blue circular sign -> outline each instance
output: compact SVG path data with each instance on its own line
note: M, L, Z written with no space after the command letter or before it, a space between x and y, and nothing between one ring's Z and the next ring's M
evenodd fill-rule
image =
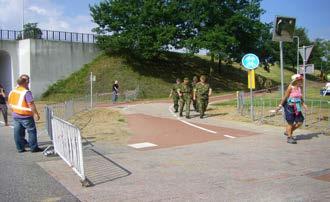
M242 65L246 68L250 70L257 68L259 64L259 58L254 54L251 53L244 55L242 59Z

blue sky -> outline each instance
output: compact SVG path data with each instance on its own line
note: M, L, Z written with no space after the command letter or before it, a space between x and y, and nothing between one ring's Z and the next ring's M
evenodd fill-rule
M24 8L25 22L38 22L40 28L44 29L55 30L79 32L91 32L91 29L96 26L92 21L89 10L89 4L94 4L100 2L100 0L24 0L25 4ZM330 0L263 0L261 6L267 12L262 16L261 20L265 22L272 22L276 15L281 15L295 17L297 18L297 27L304 27L308 30L308 34L311 39L322 38L330 40ZM0 29L21 29L22 21L22 4L23 0L0 0L0 6L1 10L0 15Z
M305 27L308 31L308 36L312 39L321 38L325 39L330 40L330 0L263 0L261 7L267 12L262 16L261 20L265 22L273 22L276 15L280 15L292 17L296 17L296 26L301 27Z

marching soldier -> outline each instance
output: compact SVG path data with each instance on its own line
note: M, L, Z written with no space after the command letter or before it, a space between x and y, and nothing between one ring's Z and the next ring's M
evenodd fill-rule
M190 84L189 85L189 80L188 78L184 78L184 82L181 85L177 92L178 92L180 98L180 102L179 115L181 117L184 115L182 114L184 106L185 106L185 114L187 119L190 119L190 105L192 94L192 88Z
M210 84L206 83L206 78L203 74L200 78L200 82L196 84L196 87L193 94L193 99L196 100L197 98L199 113L200 111L200 118L203 118L208 104L209 99L209 95L210 97L212 93L212 90L209 85Z
M198 82L198 78L199 77L195 76L194 75L192 84L193 92L196 88L196 86ZM198 112L198 105L197 100L192 99L193 105L195 111Z
M171 90L169 97L172 97L173 101L173 106L176 114L178 111L179 103L179 99L178 88L179 90L181 83L181 81L178 77L176 80L176 84L174 84Z

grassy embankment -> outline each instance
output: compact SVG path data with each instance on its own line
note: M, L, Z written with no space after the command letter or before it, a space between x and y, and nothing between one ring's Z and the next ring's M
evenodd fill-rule
M177 77L181 78L186 77L192 78L194 75L209 74L209 68L211 64L207 57L189 56L177 53L167 53L156 59L143 61L135 58L102 54L92 62L86 65L79 71L74 73L67 78L59 81L48 89L43 95L42 100L49 101L63 101L73 97L79 97L89 94L89 75L91 71L96 77L96 81L94 84L94 93L106 93L111 92L111 87L114 80L118 80L122 93L126 90L132 90L139 86L139 99L148 99L167 98L172 85ZM233 66L227 66L223 65L221 73L218 72L216 68L217 64L213 64L215 70L212 75L211 85L215 93L221 93L232 92L238 90L247 90L247 74L244 69ZM277 72L267 74L258 70L259 77L257 87L261 89L264 82L269 75L275 75ZM278 80L273 76L272 84L278 85Z

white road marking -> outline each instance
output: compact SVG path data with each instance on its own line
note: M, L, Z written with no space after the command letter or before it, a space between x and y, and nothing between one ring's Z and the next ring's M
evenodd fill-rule
M5 123L1 121L0 122L1 124L5 125ZM9 127L11 128L15 128L14 127L10 125Z
M225 137L232 138L236 138L236 137L228 135L224 135Z
M146 142L142 142L144 143L129 144L128 146L138 149L151 147L155 147L159 145L157 145L152 143Z
M183 120L176 115L171 109L171 104L168 109L171 113L173 116L174 116L180 121L186 124L199 129L202 130L203 130L210 133L216 134L218 132L210 130L196 125L188 122L184 120Z

